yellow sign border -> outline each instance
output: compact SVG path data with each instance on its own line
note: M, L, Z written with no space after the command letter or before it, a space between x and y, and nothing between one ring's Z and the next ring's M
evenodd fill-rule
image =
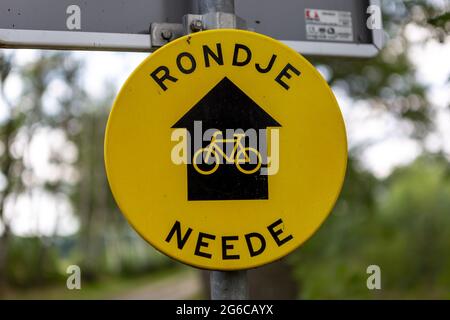
M285 45L273 39L263 35L252 32L239 30L229 30L223 29L219 30L206 31L183 37L172 42L161 48L144 60L128 78L116 99L112 108L111 115L106 128L104 153L106 170L113 194L120 208L136 231L147 241L158 250L171 257L182 262L199 268L217 270L234 270L247 269L260 266L277 260L288 254L297 248L314 234L328 215L335 203L342 187L345 175L347 160L347 144L345 132L345 126L336 100L328 85L315 68L303 57ZM199 260L191 259L186 255L181 255L177 248L169 249L153 239L149 230L156 227L148 227L149 221L141 217L137 218L136 213L131 214L131 211L138 210L136 205L125 204L123 193L118 191L118 184L116 180L116 173L112 174L114 169L108 154L112 148L111 141L113 123L117 123L114 114L116 114L123 104L123 100L132 96L126 88L133 87L134 92L143 86L133 84L138 79L143 81L142 70L151 71L148 66L153 65L152 61L165 60L164 56L169 52L174 51L178 46L185 47L187 43L191 44L204 38L216 41L225 41L216 39L221 39L225 36L234 39L247 38L252 38L263 43L278 46L277 52L283 52L292 59L299 59L303 75L308 73L308 77L313 78L317 86L327 90L327 95L322 95L319 99L327 98L332 105L338 109L334 110L333 121L338 121L336 131L340 136L335 138L338 140L341 148L338 161L340 161L340 172L333 177L333 188L332 195L327 195L327 208L321 208L322 213L320 218L314 218L320 222L315 221L314 225L309 225L307 234L303 234L300 241L289 245L288 249L280 250L278 254L273 253L263 259L245 260L245 263L203 263L200 257ZM274 177L269 177L269 190L274 187L278 189L280 181L276 181L276 186L271 185L271 180ZM240 207L247 209L253 206L249 206L240 200L232 202L238 202ZM247 92L249 96L256 99L256 91L248 86L246 89L252 89L252 92ZM224 201L218 201L213 203L215 205L228 206ZM269 111L277 120L281 115L274 115L274 107ZM284 229L284 224L279 224L274 231ZM241 245L237 249L241 253L245 246ZM261 210L262 206L258 203L255 210ZM163 93L163 91L152 88L154 92ZM286 123L286 120L280 120L281 124ZM118 144L125 145L122 139ZM214 248L215 255L220 251ZM166 123L174 124L172 119ZM331 119L326 119L331 121L327 125L333 125ZM291 92L299 88L292 87ZM265 90L264 95L270 95ZM293 221L283 221L287 224ZM178 174L183 171L177 169ZM260 50L265 50L263 45ZM237 76L232 79L237 81ZM206 206L195 206L203 208ZM272 246L270 252L274 251ZM180 188L174 191L179 192ZM123 109L121 115L124 116ZM194 249L190 245L189 249ZM316 149L315 152L321 152ZM146 113L143 117L148 116ZM242 85L242 82L237 84ZM285 125L282 130L287 126Z

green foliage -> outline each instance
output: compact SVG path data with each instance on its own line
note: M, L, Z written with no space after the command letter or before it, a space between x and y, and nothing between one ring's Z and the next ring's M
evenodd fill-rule
M59 267L59 256L54 247L47 243L47 248L44 240L37 237L23 238L15 237L9 246L8 255L8 262L7 275L9 280L9 284L20 287L29 287L47 284L61 280L63 276Z
M428 19L428 23L433 26L436 27L442 28L443 29L447 29L447 25L450 20L450 12L446 12L448 13L445 13L436 17L435 17Z
M351 190L359 189L360 181L347 179L341 199L331 216L317 234L290 259L296 268L296 274L302 288L301 297L308 298L449 298L448 287L450 287L450 234L448 230L450 226L450 164L444 157L430 156L423 156L410 166L399 169L387 180L378 182L378 188L372 189L373 206L360 206L359 201L365 197L351 197ZM366 268L373 264L379 265L382 273L382 292L371 291L366 288ZM377 180L366 172L360 172L360 176L364 176L369 184Z
M406 270L396 270L389 279L388 285L395 281L399 281L404 289L427 287L450 286L450 234L447 230L450 226L450 183L449 174L450 170L449 163L444 159L423 157L415 162L411 167L396 171L390 179L389 188L381 198L380 211L383 215L384 227L386 234L386 246L390 243L397 243L402 244L400 252L393 252L391 259L397 258L402 261L402 265L409 266Z

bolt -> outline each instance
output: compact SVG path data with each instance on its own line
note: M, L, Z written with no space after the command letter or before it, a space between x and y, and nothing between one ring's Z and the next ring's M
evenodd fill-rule
M167 41L171 40L171 39L173 36L173 34L171 30L166 29L162 29L161 31L161 35L162 39L163 39Z
M203 29L203 24L201 20L197 19L196 19L192 21L190 27L193 32L195 32L202 31Z

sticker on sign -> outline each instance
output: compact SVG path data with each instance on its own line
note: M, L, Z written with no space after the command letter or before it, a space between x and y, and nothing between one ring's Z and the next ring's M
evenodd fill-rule
M353 33L352 17L351 12L343 11L322 10L306 8L305 13L306 35L308 40L338 41L343 41L352 42L354 38Z

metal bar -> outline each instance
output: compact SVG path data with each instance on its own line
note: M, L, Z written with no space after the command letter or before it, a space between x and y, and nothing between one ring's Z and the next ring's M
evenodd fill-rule
M234 0L198 0L198 6L200 14L204 14L214 12L235 13L235 11Z
M248 289L247 270L241 271L211 271L210 275L211 293L211 300L248 300Z
M244 300L248 299L248 288L247 273L244 269L243 271L210 271L210 277L211 299L214 300ZM204 14L220 12L225 13L234 14L235 12L234 0L198 0L197 4L200 14Z

